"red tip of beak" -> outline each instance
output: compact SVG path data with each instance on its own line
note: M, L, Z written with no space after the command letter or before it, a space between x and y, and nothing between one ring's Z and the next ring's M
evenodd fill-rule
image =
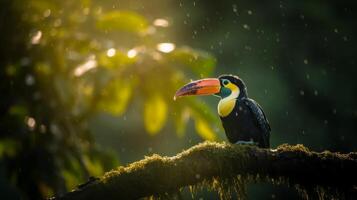
M219 79L215 78L206 78L208 79L203 79L191 82L185 85L177 91L174 97L174 100L177 100L175 99L182 96L195 95L210 95L218 93L220 90L220 83Z

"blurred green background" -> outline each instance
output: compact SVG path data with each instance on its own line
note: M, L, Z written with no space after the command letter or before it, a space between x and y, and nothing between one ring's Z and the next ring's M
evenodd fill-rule
M301 143L315 151L327 150L346 152L357 150L357 130L356 37L356 3L352 1L247 1L239 0L215 1L131 0L82 0L78 1L62 0L0 0L0 7L0 121L0 199L38 199L62 194L87 180L91 176L98 176L111 169L143 158L154 153L171 156L204 140L226 141L216 110L218 101L217 97L191 98L174 101L172 97L178 88L192 79L218 76L222 74L234 74L240 76L247 84L249 96L261 104L272 126L271 143L273 148L283 143L295 144ZM266 184L252 184L248 189L248 198L253 199L274 199L299 198L295 190ZM214 192L201 191L196 198L211 199L219 198ZM192 197L185 193L185 198Z

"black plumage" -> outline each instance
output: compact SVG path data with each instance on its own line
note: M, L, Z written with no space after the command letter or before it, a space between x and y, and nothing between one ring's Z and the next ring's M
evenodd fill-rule
M253 143L263 148L270 148L270 141L269 143L271 129L267 119L262 109L258 103L248 97L247 89L243 81L239 77L232 75L222 75L217 78L206 78L190 82L179 89L175 94L174 98L190 95L214 95L220 97L221 99L218 105L218 114L219 114L229 142L241 144L248 143Z
M235 76L228 75L219 77L219 79L226 79L230 80L233 84L237 85L240 90L240 94L236 100L235 105L231 113L225 117L220 117L228 139L231 143L235 143L239 141L252 141L260 147L265 148L270 148L270 141L269 143L271 129L268 121L260 105L252 99L248 98L247 90L245 85L243 81L239 78Z

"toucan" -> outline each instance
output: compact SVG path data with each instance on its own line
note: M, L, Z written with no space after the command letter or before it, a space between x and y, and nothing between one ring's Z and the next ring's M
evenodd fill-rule
M217 78L208 78L192 81L181 88L177 91L174 97L175 99L179 97L193 95L214 95L220 97L221 99L218 104L218 112L224 129L229 142L236 144L254 144L262 148L270 148L270 133L271 129L269 123L261 106L257 102L252 99L248 98L248 95L246 86L242 79L234 75L222 75Z

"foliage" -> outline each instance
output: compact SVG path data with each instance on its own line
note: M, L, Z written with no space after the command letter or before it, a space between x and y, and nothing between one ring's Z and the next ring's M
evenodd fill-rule
M13 124L3 129L0 141L0 156L8 165L9 174L21 191L29 198L36 199L63 192L82 182L90 176L97 176L119 163L114 155L106 150L101 150L94 142L88 128L88 120L95 115L102 112L118 116L124 115L132 103L139 101L145 128L150 135L156 135L170 119L174 122L178 135L183 135L187 121L191 116L196 122L197 131L202 138L214 140L215 136L211 126L218 120L213 117L210 110L195 99L174 102L172 98L177 88L188 81L188 76L197 77L210 75L215 66L215 58L208 53L172 43L165 35L165 29L158 25L152 25L152 20L135 12L104 8L89 0L73 1L65 0L59 1L31 0L24 4L21 0L16 1L6 1L3 6L11 13L10 20L16 17L16 26L11 27L5 38L14 38L13 49L22 49L21 53L9 55L0 63L7 67L2 69L1 76L10 83L10 87L3 86L4 91L14 89L19 92L10 95L4 101L3 106L6 113L2 118ZM16 31L16 27L22 27L21 32ZM24 169L20 174L16 169ZM164 18L162 22L169 23Z

